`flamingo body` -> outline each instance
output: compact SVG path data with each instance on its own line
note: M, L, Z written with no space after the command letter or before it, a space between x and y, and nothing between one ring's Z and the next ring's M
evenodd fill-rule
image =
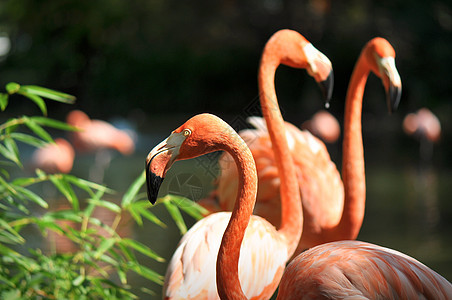
M196 223L182 238L168 266L163 291L164 299L219 299L215 282L217 257L222 237L231 216L228 211L212 214ZM265 220L257 216L252 216L246 230L244 240L240 249L239 276L243 291L249 299L269 299L279 283L288 258L288 248L273 226Z
M338 241L317 246L300 254L288 265L279 288L278 299L288 300L293 299L452 299L452 285L441 276L413 258L394 250L364 242L354 241Z
M432 142L436 142L440 139L441 131L441 125L439 120L429 109L425 108L421 108L415 113L410 113L404 118L403 125L404 132L408 135L418 136L418 137L427 139L427 140Z
M327 143L333 143L337 141L340 135L340 127L339 123L335 117L331 114L325 110L321 110L315 114L310 120L304 122L301 127L302 129L306 129L314 135L318 137L322 140Z
M116 128L112 125L102 120L92 120L83 111L75 110L69 113L67 117L67 123L80 129L82 131L74 132L72 135L72 141L77 150L84 152L94 152L100 149L114 149L125 155L133 154L134 148L134 143L132 138L125 132Z
M32 156L32 166L43 170L48 173L69 173L72 169L75 156L75 152L73 148L70 143L66 140L61 138L55 138L55 144L49 144L42 148L37 149Z
M304 219L302 240L296 253L300 253L304 249L317 245L327 238L322 235L324 229L332 228L339 222L342 214L344 199L344 188L338 171L331 159L324 143L307 131L302 131L292 124L285 122L286 135L291 154L296 167L296 174L299 185L300 193L303 204ZM280 180L274 157L272 146L264 120L259 117L251 117L247 119L256 129L243 130L239 133L249 147L254 157L258 174L258 191L254 214L262 216L278 228L281 219ZM230 155L226 153L218 160L222 171L218 181L217 194L221 210L232 211L234 203L229 200L235 198L237 191L237 170Z

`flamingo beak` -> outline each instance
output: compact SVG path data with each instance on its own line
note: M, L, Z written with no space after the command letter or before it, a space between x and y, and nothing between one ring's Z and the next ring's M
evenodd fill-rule
M395 65L395 61L393 57L386 57L378 60L377 59L380 73L386 93L386 97L387 105L389 113L392 113L397 110L397 108L400 102L402 88L401 84L401 80Z
M147 192L149 201L153 204L156 202L159 190L167 171L178 158L180 146L185 138L181 133L172 133L169 137L152 149L147 156L145 169L146 171Z
M328 108L329 107L329 103L331 99L333 90L334 82L334 78L333 72L332 68L331 71L325 81L318 82L320 88L325 102L325 106Z
M334 81L333 71L331 62L323 53L316 49L313 45L309 43L304 47L304 51L308 64L306 69L309 75L313 77L319 85L327 107L329 107L329 102L332 96Z

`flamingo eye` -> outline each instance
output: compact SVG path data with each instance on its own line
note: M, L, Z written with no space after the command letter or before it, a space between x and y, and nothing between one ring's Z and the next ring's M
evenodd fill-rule
M191 135L191 130L188 129L184 129L183 132L182 131L183 136L187 137Z

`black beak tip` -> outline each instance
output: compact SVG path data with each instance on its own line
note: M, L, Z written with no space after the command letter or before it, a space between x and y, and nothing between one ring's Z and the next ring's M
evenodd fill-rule
M392 113L396 111L400 102L401 94L401 87L390 85L389 90L387 94L387 101L388 109L389 113Z
M332 70L325 81L319 82L319 85L323 96L325 101L325 105L328 107L329 107L329 103L331 99L334 85L334 77L333 72Z
M164 178L161 177L151 172L150 172L148 168L146 168L146 174L147 190L148 200L154 205L156 202L158 195L159 189L164 179Z

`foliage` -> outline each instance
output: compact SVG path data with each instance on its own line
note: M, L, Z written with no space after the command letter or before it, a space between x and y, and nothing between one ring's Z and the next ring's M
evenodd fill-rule
M136 252L160 262L165 260L147 246L138 241L122 236L118 233L118 226L125 215L129 214L138 225L143 225L143 218L165 228L164 223L149 210L151 206L144 193L139 193L145 181L145 173L141 173L124 194L119 204L104 199L106 195L115 193L110 188L67 174L48 174L37 168L35 176L12 178L11 169L23 168L17 142L39 147L55 142L45 127L67 130L77 130L67 124L47 117L47 108L43 98L72 104L76 98L66 94L35 86L22 86L16 83L8 83L6 87L6 93L0 93L0 106L3 112L8 104L9 95L17 93L26 97L35 103L40 109L44 116L25 116L10 119L0 125L0 153L3 158L0 162L0 257L0 299L7 299L119 299L135 298L128 281L128 273L132 271L149 280L161 284L162 276L138 262ZM45 237L52 233L68 240L78 247L71 253L44 253L39 249L32 249L23 234L25 228L30 226L36 229ZM45 182L53 184L68 203L68 208L55 211L50 210L48 202L32 189L36 186ZM187 229L177 204L188 200L167 197L158 201L165 204L182 232ZM109 226L95 215L94 211L99 208L106 209L114 214L114 222ZM201 210L195 205L187 206L180 206L193 217L201 218Z

